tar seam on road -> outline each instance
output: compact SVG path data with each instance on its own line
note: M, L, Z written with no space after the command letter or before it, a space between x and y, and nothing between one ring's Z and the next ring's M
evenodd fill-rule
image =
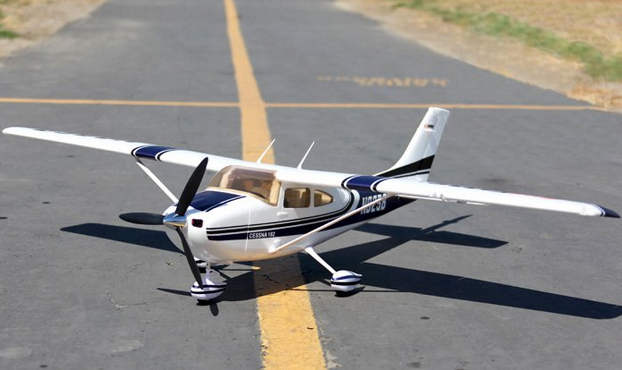
M306 108L329 109L354 109L358 108L371 109L426 109L433 106L449 109L468 109L495 110L541 110L564 111L578 111L585 110L606 111L606 109L594 106L586 105L539 105L509 104L478 104L434 103L417 104L403 103L386 104L384 103L266 103L267 108Z
M261 352L264 369L326 369L317 327L308 292L288 289L304 285L298 258L294 255L284 259L264 261L254 264L262 269L255 272L254 279L257 298L257 307L261 337ZM265 104L261 96L240 28L238 15L234 0L224 0L228 34L239 97L239 106L241 115L242 139L242 152L244 160L256 160L271 141ZM274 163L274 156L271 150L264 156L263 163ZM286 280L287 284L278 282Z

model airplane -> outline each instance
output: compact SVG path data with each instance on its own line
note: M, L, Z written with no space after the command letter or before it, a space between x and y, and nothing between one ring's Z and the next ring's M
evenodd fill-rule
M174 204L161 213L130 213L119 215L122 219L133 223L149 225L165 225L169 238L174 242L179 239L196 282L191 287L191 295L200 301L209 301L224 293L226 284L213 281L209 275L213 264L263 260L285 256L304 250L332 274L330 281L331 287L338 292L350 292L358 287L362 275L346 270L336 271L314 251L314 246L418 199L481 205L503 205L570 213L585 216L620 217L617 213L606 208L593 204L430 183L427 180L449 113L446 109L430 108L400 159L390 169L371 176L318 171L301 169L303 161L295 168L264 164L260 162L267 150L255 163L202 153L143 143L123 141L27 128L13 127L4 129L3 133L92 148L131 155L139 166L164 192ZM143 159L188 166L195 168L179 199L143 164ZM206 171L214 174L206 190L197 192ZM201 278L200 265L206 268L205 276Z

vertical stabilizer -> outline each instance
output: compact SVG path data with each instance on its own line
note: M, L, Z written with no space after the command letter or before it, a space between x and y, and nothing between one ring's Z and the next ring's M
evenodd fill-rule
M432 164L443 132L450 112L441 108L430 107L412 138L401 158L389 169L377 174L377 176L392 177L415 177L421 181L426 181L429 175Z

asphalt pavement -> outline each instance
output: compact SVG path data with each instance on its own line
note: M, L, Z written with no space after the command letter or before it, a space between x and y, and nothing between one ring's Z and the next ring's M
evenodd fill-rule
M299 256L309 292L327 368L358 369L614 369L622 362L622 257L620 221L505 208L456 205L421 201L317 247L331 265L363 274L365 289L349 298L337 297L326 284L327 272L307 255ZM304 167L372 175L391 166L401 154L429 104L464 105L452 112L430 176L430 181L591 202L622 212L622 115L594 110L583 103L469 66L387 33L379 24L336 7L331 1L236 0L241 28L268 115L277 163L296 166L312 140L317 142ZM0 150L0 369L101 369L261 369L262 351L253 280L253 267L238 263L222 270L231 279L223 299L213 306L199 306L186 294L192 278L182 255L160 229L126 224L116 215L134 211L161 212L170 202L127 156L2 136ZM241 158L240 114L237 107L217 106L78 104L75 99L166 102L236 102L238 98L222 1L109 0L89 17L69 25L49 39L0 62L0 98L27 98L31 103L0 102L0 127L25 126L152 143ZM175 193L180 193L191 170L162 164L150 166ZM66 99L62 104L43 103L40 99ZM560 109L533 109L537 105Z

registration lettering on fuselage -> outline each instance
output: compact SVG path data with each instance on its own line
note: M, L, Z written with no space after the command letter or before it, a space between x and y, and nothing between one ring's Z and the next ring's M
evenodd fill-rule
M386 208L386 199L370 207L366 208L361 211L361 214L367 214L382 211ZM370 203L375 201L383 197L383 194L378 194L370 196L365 196L361 197L361 206L363 206Z

